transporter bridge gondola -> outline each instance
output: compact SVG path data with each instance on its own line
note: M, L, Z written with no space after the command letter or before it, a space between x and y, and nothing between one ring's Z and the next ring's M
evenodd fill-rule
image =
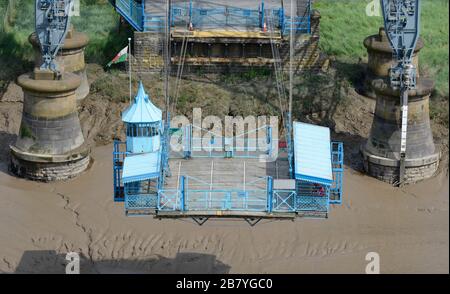
M279 150L280 142L273 135L273 128L269 125L263 125L254 130L249 130L242 134L227 136L191 124L176 128L164 128L161 111L153 104L140 83L138 92L133 102L123 113L122 119L126 125L127 138L125 142L115 141L113 154L114 186L114 200L124 202L125 211L128 216L152 215L158 218L191 218L200 224L211 218L241 218L253 225L263 219L293 219L297 217L327 217L331 204L340 204L342 199L343 147L340 142L331 142L329 128L298 122L293 123L293 138L292 143ZM293 153L293 173L289 172L288 154ZM165 172L165 161L170 163L172 174L169 178Z
M126 214L140 216L151 215L157 218L191 218L200 225L212 218L238 218L246 220L251 226L263 219L294 219L298 217L314 217L327 218L331 204L340 204L342 200L343 158L343 143L331 141L329 128L291 121L292 83L290 83L289 110L285 109L284 105L286 99L281 66L275 66L278 93L286 140L278 141L278 124L262 123L258 120L258 125L239 131L225 132L194 123L177 127L170 127L170 98L169 94L170 54L170 38L176 18L172 15L180 12L166 0L164 19L170 20L164 26L165 43L163 48L164 58L165 121L162 120L161 110L152 104L141 83L134 102L126 109L122 117L127 129L127 142L115 141L113 150L114 190L114 201L123 201ZM276 17L285 18L285 13L271 13L266 24L263 1L258 25L269 26L269 30L274 31L278 22ZM294 34L300 29L297 21L288 21L288 27L283 20L284 29L290 33L291 48ZM224 11L199 11L200 15L206 17L215 13L219 20L223 12ZM269 37L274 57L280 55L271 33ZM240 12L226 7L226 20ZM290 79L292 82L292 54L290 55ZM182 71L177 74L176 93ZM249 17L246 21L252 20L251 11L245 11ZM294 15L292 4L289 15ZM176 96L172 108L176 108Z

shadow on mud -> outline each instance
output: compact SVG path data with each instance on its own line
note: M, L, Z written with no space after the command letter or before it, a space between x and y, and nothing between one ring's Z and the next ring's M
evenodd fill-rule
M170 274L225 274L229 273L231 267L217 260L215 256L210 254L194 253L179 253L173 258L168 258L157 255L152 255L151 257L138 259L110 259L93 261L80 253L80 274L157 274L161 273ZM35 251L25 251L14 273L23 274L66 274L66 267L69 262L66 258L66 254L60 254L53 250L39 250Z

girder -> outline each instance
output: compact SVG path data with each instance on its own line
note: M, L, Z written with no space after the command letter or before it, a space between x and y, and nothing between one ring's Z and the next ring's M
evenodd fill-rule
M35 26L36 32L40 45L43 59L43 63L40 68L43 69L48 69L55 72L58 72L58 67L55 61L55 58L59 51L63 43L69 29L70 21L70 13L73 4L73 0L35 0L35 15L36 13Z
M405 171L407 128L408 120L408 90L416 88L416 69L412 62L412 59L419 36L420 24L420 0L381 0L385 30L390 44L393 50L396 63L390 70L390 81L392 89L400 89L400 99L402 107L401 124L400 166L399 169L399 184L403 183Z

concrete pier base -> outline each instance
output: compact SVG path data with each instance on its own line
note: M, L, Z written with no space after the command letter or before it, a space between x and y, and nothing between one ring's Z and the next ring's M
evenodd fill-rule
M89 151L84 142L76 107L76 89L82 84L79 76L72 73L64 73L61 80L52 79L52 72L46 72L36 69L34 73L25 74L19 77L17 82L24 92L24 100L22 120L18 137L14 145L10 146L11 152L11 159L10 170L18 176L41 181L63 180L74 177L86 169L89 163Z
M398 90L393 90L389 85L389 81L380 79L372 83L377 99L374 119L369 137L365 145L361 149L364 160L364 168L368 174L383 181L393 184L399 183L400 151L401 123L401 115L400 94ZM409 103L407 143L405 166L405 178L403 183L413 183L433 176L438 167L440 154L434 145L429 116L429 98L434 85L431 80L422 78L418 80L417 89L409 91Z

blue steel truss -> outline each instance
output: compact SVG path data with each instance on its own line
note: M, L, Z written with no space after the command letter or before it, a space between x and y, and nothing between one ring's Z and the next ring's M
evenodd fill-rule
M200 29L214 29L226 27L241 28L263 28L267 17L272 18L272 22L279 31L284 35L289 34L292 26L296 33L311 33L311 1L309 1L307 12L304 16L296 16L293 18L287 15L282 7L275 9L265 10L264 1L262 0L260 5L254 9L234 7L225 7L209 8L193 7L191 0L188 7L176 6L172 6L169 15L170 19L168 23L173 27L186 27L191 23L193 28ZM116 10L135 30L143 32L148 31L163 32L165 24L165 15L153 15L145 12L145 1L127 0L109 0Z
M124 187L122 182L122 178L123 166L124 160L127 153L126 150L126 143L114 139L113 154L113 183L114 201L119 202L124 202Z
M141 3L137 1L133 0L108 0L113 5L116 10L135 30L140 31L144 31L145 27L145 20L146 16L145 9L145 1L141 1Z
M343 184L344 161L344 157L343 142L332 142L331 144L332 160L333 182L330 189L330 204L342 204L342 198L343 190L342 192Z

